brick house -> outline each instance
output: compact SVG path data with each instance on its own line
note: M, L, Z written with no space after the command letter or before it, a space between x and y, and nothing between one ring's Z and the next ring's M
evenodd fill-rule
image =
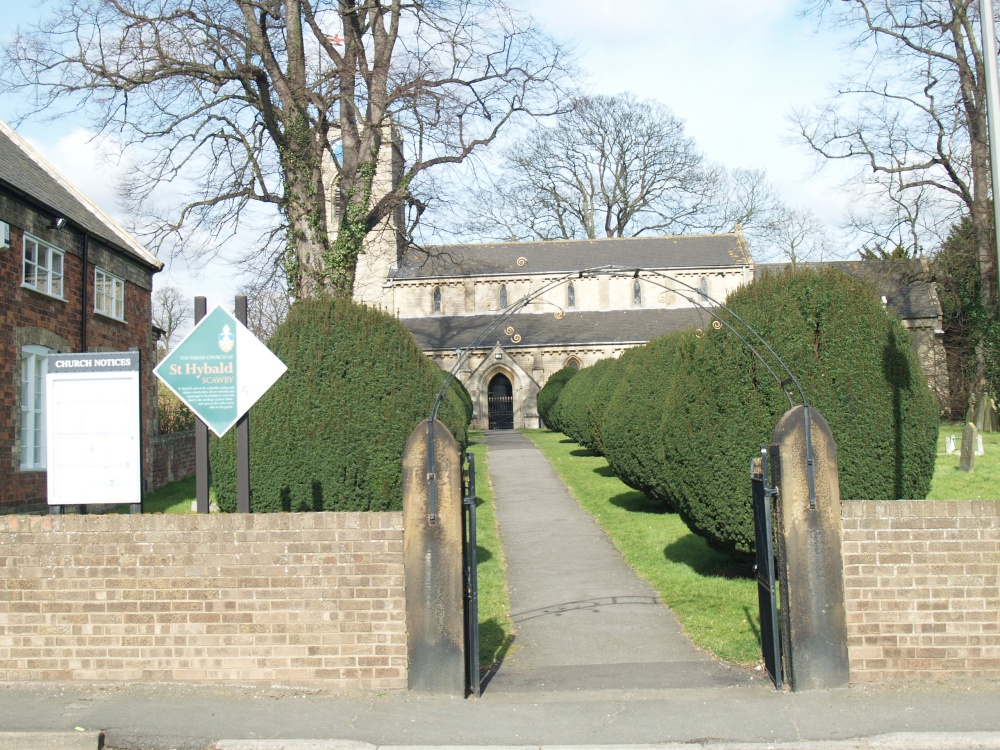
M151 441L156 403L151 371L155 344L151 320L152 275L162 269L162 263L73 186L7 125L0 121L0 362L0 512L39 510L46 506L45 409L43 386L47 353L140 350L144 453L143 460L144 487L148 488L152 465Z

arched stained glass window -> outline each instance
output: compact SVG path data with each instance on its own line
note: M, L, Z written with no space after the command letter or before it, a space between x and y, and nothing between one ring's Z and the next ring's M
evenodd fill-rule
M642 293L640 281L636 279L633 284L633 290L632 297L633 305L637 305L637 306L642 304Z
M440 287L435 287L433 291L433 312L437 313L441 312L442 306L442 295Z
M580 370L580 362L575 357L571 357L566 363L565 367L569 367L575 370Z
M699 288L700 294L704 297L708 297L708 281L706 277L700 277Z
M501 285L499 292L499 307L502 309L506 309L508 306L508 294L507 289L505 285Z
M573 309L576 305L576 301L575 288L572 282L568 284L567 291L567 306Z

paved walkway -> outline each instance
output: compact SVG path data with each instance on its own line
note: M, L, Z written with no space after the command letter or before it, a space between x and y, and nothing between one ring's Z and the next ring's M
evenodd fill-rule
M502 693L724 687L770 684L763 674L717 661L691 645L671 611L659 602L654 589L634 573L595 522L571 496L542 453L524 436L512 431L486 432L490 473L495 493L499 532L508 564L508 580L515 633L514 648L486 688L491 694Z

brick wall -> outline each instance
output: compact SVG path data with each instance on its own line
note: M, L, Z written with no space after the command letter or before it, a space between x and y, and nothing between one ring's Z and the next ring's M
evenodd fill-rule
M401 513L310 513L306 514L42 516L0 516L0 681L171 681L313 685L338 690L405 688L407 683L402 520Z
M196 468L195 445L195 431L185 431L183 432L160 434L152 437L152 489L157 489L171 482L187 478L195 474Z
M853 501L842 504L843 548L851 681L860 682L958 677L1000 678L1000 500L982 501Z

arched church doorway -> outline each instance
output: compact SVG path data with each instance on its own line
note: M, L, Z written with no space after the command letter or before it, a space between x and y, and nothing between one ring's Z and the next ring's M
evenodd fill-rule
M504 429L513 429L514 425L513 396L513 390L511 382L507 376L502 373L497 373L490 381L488 385L488 426L489 430Z

